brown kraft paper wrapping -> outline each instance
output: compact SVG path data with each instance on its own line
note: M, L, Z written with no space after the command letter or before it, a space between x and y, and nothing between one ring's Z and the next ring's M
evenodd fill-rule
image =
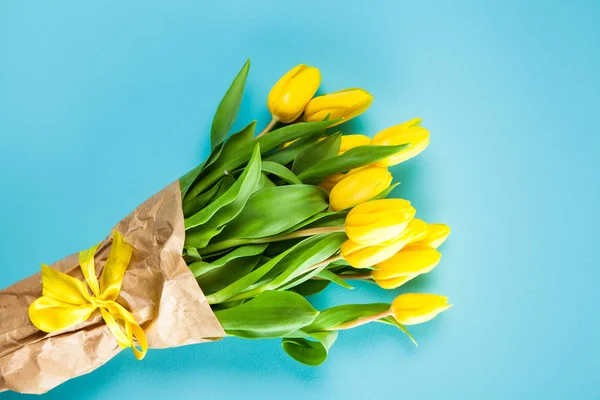
M149 199L116 225L115 229L123 234L126 242L133 246L133 255L123 281L119 301L128 308L145 331L150 348L165 348L204 342L225 336L224 332L182 256L185 234L179 182L175 182ZM101 366L122 350L97 310L87 321L71 328L50 334L40 331L29 321L28 306L42 294L41 278L39 273L0 291L0 391L11 390L24 393L43 393L72 378L88 373ZM83 280L76 253L51 265L55 269ZM99 245L95 258L98 275L108 256L112 239L112 234Z

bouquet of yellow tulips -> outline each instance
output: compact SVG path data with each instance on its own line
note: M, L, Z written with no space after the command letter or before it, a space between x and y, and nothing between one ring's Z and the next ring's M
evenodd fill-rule
M372 322L394 325L414 340L405 326L426 322L449 307L446 297L432 294L401 294L392 303L346 304L318 311L305 299L333 283L349 289L352 280L370 281L383 289L393 289L435 268L442 256L437 249L451 232L445 224L429 224L415 217L416 210L407 199L385 199L394 187L388 167L410 159L426 148L430 135L418 118L386 129L371 138L364 135L345 135L336 127L366 111L373 97L363 89L352 89L316 96L322 76L317 68L300 65L287 72L272 88L267 103L273 119L262 132L255 134L255 122L230 135L241 102L249 66L247 62L236 77L218 107L211 129L211 153L205 162L141 205L118 225L104 242L50 266L43 266L42 272L0 292L0 351L0 389L36 393L46 391L66 380L95 369L122 349L131 347L136 357L142 360L148 348L176 346L233 336L249 339L281 338L284 351L299 362L310 365L323 364L340 331Z

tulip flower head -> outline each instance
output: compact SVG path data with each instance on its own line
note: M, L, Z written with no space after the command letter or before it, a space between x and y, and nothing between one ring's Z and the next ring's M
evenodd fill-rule
M448 298L444 296L432 294L402 294L393 301L391 308L394 317L398 323L405 325L413 325L426 322L434 318L435 316L451 307L451 304L448 304Z
M324 121L328 116L330 120L343 119L332 126L334 126L347 121L363 113L371 104L373 98L367 91L360 89L348 89L316 97L309 101L304 111L304 120L310 122Z
M422 274L428 273L436 267L441 258L441 254L435 249L429 246L412 244L405 247L393 256L382 262L375 265L377 269L372 272L372 277L379 286L385 289L391 289L396 288Z
M267 102L267 106L273 117L279 121L286 123L292 122L298 118L303 113L306 106L318 90L321 80L321 75L319 69L304 64L300 64L289 71L274 85L269 94Z
M423 245L432 247L437 248L445 242L451 231L450 227L446 225L442 224L427 224L427 232L425 236L420 240L415 242L415 244Z
M401 199L381 199L360 204L354 207L348 214L345 221L345 230L349 239L358 244L365 245L373 245L390 240L402 233L416 213L415 208L411 206L409 201Z
M327 177L319 184L319 187L323 188L325 190L329 193L330 193L334 186L347 176L345 175L347 174L342 174L338 173Z
M409 144L406 148L387 158L378 162L379 165L386 166L390 166L398 164L416 156L426 148L430 141L428 130L420 126L421 121L420 117L407 122L388 128L376 134L371 141L371 145L386 146Z
M387 188L388 188L392 181L392 175L386 168L375 166L370 166L355 172L350 172L332 188L330 195L330 205L332 210L336 211L346 209L352 207L370 200Z
M396 237L390 240L374 245L361 245L349 239L341 246L341 255L352 267L360 269L365 268L369 268L391 257L407 245L411 237L410 231L406 229Z
M371 140L368 136L364 135L356 134L351 135L343 135L341 138L341 143L340 147L339 154L340 155L353 148L361 146L366 146L370 144Z
M410 239L410 243L415 243L425 239L428 233L428 225L425 221L415 218L410 221L408 228L411 230L412 238Z

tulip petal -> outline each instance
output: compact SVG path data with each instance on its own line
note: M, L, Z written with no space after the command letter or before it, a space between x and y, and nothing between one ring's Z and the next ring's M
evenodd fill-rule
M433 294L404 294L397 297L393 302L391 307L394 314L394 318L400 323L404 325L413 325L422 323L430 320L440 313L452 306L447 303L447 297Z
M446 225L442 224L428 224L427 235L421 240L415 243L416 244L428 246L435 248L437 248L445 242L451 231L450 227Z
M307 103L311 100L318 89L321 81L321 76L320 72L317 68L301 65L296 67L281 78L273 88L269 95L267 104L270 111L275 118L282 122L287 123L293 122L302 114Z
M376 265L377 269L373 273L373 277L377 280L383 280L406 276L416 276L429 272L435 268L441 259L441 254L435 249L428 246L419 246L409 245L391 257Z
M306 106L304 113L304 121L322 121L328 116L332 119L343 119L332 126L345 122L359 115L369 107L373 99L369 93L362 89L346 89L341 91L331 93L313 98Z
M428 130L420 126L421 121L420 117L401 124L385 129L374 136L371 142L372 145L390 146L394 145L409 144L409 146L400 151L396 154L376 163L381 166L392 166L398 164L416 156L426 148L430 142Z
M368 245L373 245L390 240L402 233L417 211L411 206L409 201L401 199L382 199L371 201L357 205L349 213L345 222L345 228L348 238L357 243Z
M339 154L341 154L355 147L362 146L366 146L370 144L371 140L368 136L357 134L352 135L343 135L341 139L341 143L340 147Z
M389 186L392 180L392 175L386 168L376 167L370 167L347 176L343 179L331 190L330 199L331 208L335 211L346 209L370 200Z
M281 93L288 81L298 73L302 69L307 66L304 64L299 64L284 74L276 83L271 90L268 96L267 103L268 109L272 112L274 108L276 100L280 97Z
M410 232L406 230L392 240L376 245L370 246L358 244L350 240L346 241L341 248L341 255L352 267L360 269L363 268L369 268L391 257L405 246L410 239Z
M390 290L391 289L395 289L399 287L407 282L411 280L417 276L409 275L405 275L407 276L402 276L394 278L388 279L378 280L380 279L374 279L379 286L384 289Z
M407 229L411 230L412 237L409 243L414 243L419 241L425 238L427 234L428 230L428 224L422 220L417 218L413 218L409 223Z

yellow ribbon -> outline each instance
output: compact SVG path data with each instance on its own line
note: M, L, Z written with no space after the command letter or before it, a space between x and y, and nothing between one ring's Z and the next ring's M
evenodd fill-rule
M132 254L132 247L124 241L123 237L119 232L113 231L113 242L99 282L96 276L94 257L98 245L79 253L79 262L85 281L93 293L90 295L85 283L75 278L42 264L42 275L43 295L34 301L29 308L29 316L31 321L38 329L49 333L59 331L71 327L88 319L98 308L104 320L121 348L131 347L136 358L140 360L146 355L148 345L144 330L139 326L130 312L116 301L119 296L122 282ZM138 348L134 342L135 338Z

